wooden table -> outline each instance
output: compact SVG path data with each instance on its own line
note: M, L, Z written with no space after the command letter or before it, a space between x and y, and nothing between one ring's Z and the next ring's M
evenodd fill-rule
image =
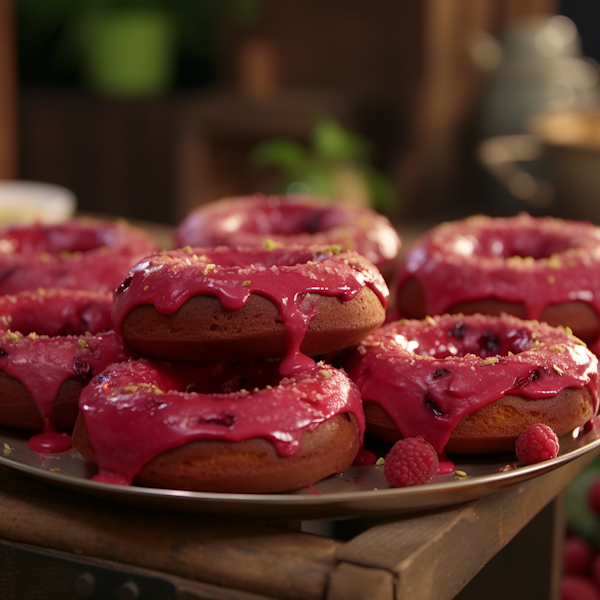
M352 519L334 522L335 539L302 531L300 522L261 522L165 512L122 505L60 489L0 466L0 597L4 600L83 598L249 600L276 598L291 600L386 600L390 599L433 600L483 598L488 599L557 598L561 544L564 530L564 512L559 496L569 481L598 455L596 449L551 472L469 503L433 511L387 518ZM483 569L482 573L460 594L461 590Z

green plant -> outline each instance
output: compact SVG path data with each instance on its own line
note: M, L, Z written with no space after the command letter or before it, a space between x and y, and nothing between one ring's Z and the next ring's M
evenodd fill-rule
M180 66L186 65L188 73L204 68L210 69L218 50L219 23L224 19L229 19L243 26L249 27L256 21L262 5L261 0L16 0L20 65L22 75L29 80L58 80L75 79L81 52L81 47L87 33L87 25L96 13L112 10L154 9L163 11L173 23Z
M275 190L282 193L306 193L311 195L368 205L383 213L389 213L392 208L394 196L393 190L387 179L369 163L374 151L370 142L361 136L342 127L336 120L329 118L321 118L314 123L308 147L294 140L285 138L267 140L254 148L250 155L250 163L256 167L276 167L281 175L280 189Z

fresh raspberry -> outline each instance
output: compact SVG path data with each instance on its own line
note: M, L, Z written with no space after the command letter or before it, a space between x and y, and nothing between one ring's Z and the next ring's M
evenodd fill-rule
M589 488L587 497L589 509L600 516L600 476Z
M588 578L580 576L566 576L562 578L561 587L561 600L600 600L600 593L592 581Z
M590 567L591 578L600 590L600 554L597 553L592 560L591 569Z
M576 535L571 535L565 539L563 547L563 573L566 575L585 575L589 573L594 555L594 551L591 545L584 539Z
M516 453L519 460L526 464L534 464L557 457L559 449L559 442L558 438L552 429L547 425L540 423L533 424L523 433L518 438L516 444Z
M385 458L384 473L389 482L395 487L404 487L427 483L437 473L439 466L438 456L432 445L419 436L405 439L396 442Z

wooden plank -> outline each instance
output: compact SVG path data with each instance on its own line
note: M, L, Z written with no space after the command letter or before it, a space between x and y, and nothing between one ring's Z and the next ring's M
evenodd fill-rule
M555 581L559 584L562 573L562 560L558 564L554 561L556 556L562 557L562 543L557 544L556 539L564 524L557 524L557 515L565 510L560 500L554 500L517 534L514 539L489 561L486 565L453 600L506 600L507 598L525 600L532 598L543 598L547 600L560 600L559 587L555 587ZM562 538L563 528L560 532Z
M367 568L352 564L341 562L332 573L327 593L326 600L394 600L394 582L392 574L388 571L379 569Z
M404 517L374 527L359 535L343 546L339 547L335 557L342 561L389 570L398 578L396 597L418 600L450 600L464 587L491 558L498 552L547 504L568 484L570 480L600 453L596 450L550 473L476 501L442 511Z
M94 559L74 554L0 539L0 587L2 600L62 600L76 598L121 598L129 583L129 590L139 590L139 598L158 598L184 600L273 600L269 597L220 587L107 560ZM86 595L95 591L95 596Z
M146 568L223 587L290 600L320 600L324 597L329 575L335 565L335 551L341 543L325 538L247 521L219 519L211 516L190 516L123 506L53 488L0 467L0 537L7 539Z

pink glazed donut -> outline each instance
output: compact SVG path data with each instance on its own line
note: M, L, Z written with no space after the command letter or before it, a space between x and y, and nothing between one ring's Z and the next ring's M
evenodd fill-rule
M242 493L267 493L288 491L311 485L323 478L348 468L358 453L364 429L364 418L359 392L350 379L342 372L322 363L291 378L280 378L277 362L211 363L170 363L141 359L113 365L96 377L80 396L80 415L73 434L74 444L83 457L99 465L99 473L93 479L109 483L129 485L133 482L146 486L213 492Z
M347 360L344 366L352 380L358 385L363 399L368 432L389 442L420 435L437 450L465 454L484 454L514 451L516 438L534 423L546 423L561 437L583 426L594 417L598 408L598 360L579 339L564 330L533 321L524 321L512 316L446 315L419 320L403 320L386 325L365 339Z
M306 196L269 196L258 194L253 196L226 198L201 206L188 215L176 230L175 242L179 246L213 246L222 245L263 247L266 238L282 244L321 245L337 244L343 249L355 250L374 264L388 281L395 271L401 243L398 233L386 217L368 208L341 202L333 202Z
M79 393L92 377L111 363L126 360L130 355L123 342L111 328L112 294L72 290L40 290L34 292L26 291L0 297L0 425L25 430L43 430L29 441L31 449L41 452L53 452L68 449L70 442L68 436L56 433L57 429L61 431L71 431L77 418Z
M600 228L584 222L568 221L549 217L535 218L525 213L514 217L498 218L479 216L436 226L412 246L398 274L397 293L399 317L422 318L428 315L447 313L480 313L498 315L504 312L526 319L545 321L551 325L568 327L598 355L600 348Z
M0 229L0 294L12 294L25 290L60 288L113 292L133 265L145 256L157 250L157 244L141 230L123 223L114 223L93 219L75 219L56 224L39 224L19 226L8 226Z

